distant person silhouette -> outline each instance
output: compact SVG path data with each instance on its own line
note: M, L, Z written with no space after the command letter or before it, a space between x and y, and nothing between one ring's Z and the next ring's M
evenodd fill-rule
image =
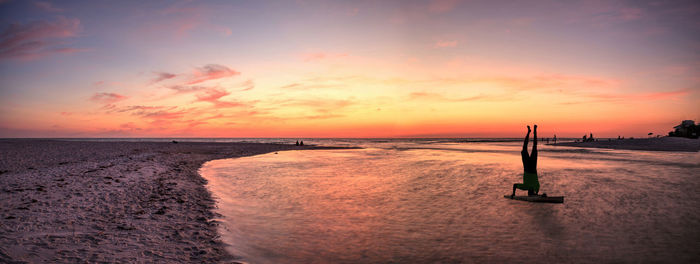
M297 140L295 145L298 146L299 146L299 140Z
M300 146L303 146L304 145L303 141L304 140L300 141Z
M557 140L557 138L556 133L553 138L554 144L556 144Z
M511 197L515 196L516 189L527 190L528 192L528 196L537 195L539 191L540 184L539 183L536 169L537 165L537 125L534 125L533 144L532 151L530 155L528 155L527 147L528 145L530 132L531 132L530 126L527 126L528 131L525 137L522 151L521 152L522 161L524 169L523 179L523 183L517 183L513 185L513 191Z

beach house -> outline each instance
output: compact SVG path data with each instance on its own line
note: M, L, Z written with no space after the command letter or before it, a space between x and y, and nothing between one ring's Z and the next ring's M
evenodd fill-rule
M680 125L674 127L674 131L669 132L669 136L681 137L692 138L698 138L698 130L700 130L693 120L683 120Z

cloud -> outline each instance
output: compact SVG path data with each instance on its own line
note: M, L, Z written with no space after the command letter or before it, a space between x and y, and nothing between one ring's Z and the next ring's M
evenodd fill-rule
M348 107L356 104L356 102L352 100L348 99L341 99L319 98L312 98L308 99L289 99L273 102L277 105L287 107L298 107L307 108L319 113L323 114L324 116L332 112L336 112Z
M211 26L211 27L213 31L218 32L223 36L230 36L234 33L233 32L230 28L222 26L214 25Z
M537 90L552 89L575 88L610 88L618 86L621 82L619 80L602 78L587 76L568 75L558 74L548 74L546 75L541 75L521 77L500 76L492 77L485 77L468 80L466 82L477 83L491 83L517 90L518 91ZM443 80L444 82L448 82L450 80ZM460 82L460 80L456 80L455 81Z
M59 17L58 19L51 21L44 20L31 22L26 24L14 23L10 24L0 35L0 59L15 59L28 60L35 59L57 53L73 53L88 50L65 47L65 43L61 40L68 38L75 37L81 29L80 20L73 18L69 18Z
M91 101L99 103L108 104L106 105L112 104L126 99L129 97L113 93L99 92L101 93L96 93L91 97L90 98Z
M186 110L181 110L176 106L153 106L135 105L119 107L112 104L110 104L103 108L107 114L118 113L127 113L133 116L135 116L148 119L155 122L169 121L170 123L173 120L182 118L187 112Z
M583 94L578 96L590 99L586 100L565 102L561 103L566 105L589 103L612 102L624 102L647 101L670 99L674 100L680 97L686 96L691 93L690 89L680 89L678 90L662 92L655 92L631 94L612 94L608 93L588 94Z
M251 90L255 88L255 84L252 79L251 81L250 79L241 84L241 86L244 88L240 91L247 91Z
M456 7L459 2L459 0L432 0L429 4L428 9L430 12L437 13L444 13L452 10Z
M151 81L151 85L152 84L165 80L171 79L176 77L178 75L174 74L165 72L156 72L156 77Z
M495 96L481 95L472 96L468 97L454 98L449 98L437 93L421 92L414 92L409 95L410 100L429 100L436 101L453 102L457 102L476 101L484 99L492 99L496 98Z
M132 114L146 118L154 119L159 120L166 120L179 119L183 117L186 112L185 110L172 111L175 109L175 107L174 107L170 109L160 110L151 111L147 110L138 111Z
M234 76L240 74L240 73L225 66L216 64L209 64L202 67L197 68L194 70L192 78L185 84L189 85L196 84L204 82L211 80L220 79Z
M204 9L200 7L188 7L182 6L183 2L170 5L158 13L168 19L161 26L166 28L168 30L174 30L177 37L183 37L203 23Z
M206 102L214 104L214 106L219 108L236 107L245 106L245 104L238 102L222 101L221 98L230 94L231 93L223 89L217 88L209 88L198 94L196 96L198 102Z
M434 46L436 48L441 48L456 47L458 43L457 41L449 41L443 40L435 43Z
M207 89L209 89L209 87L201 86L195 86L177 85L173 85L166 88L176 91L176 93L187 93L201 91Z
M228 37L234 34L232 28L219 24L213 23L217 9L207 5L206 3L201 3L189 1L178 1L156 12L143 14L152 17L142 28L152 33L167 32L178 38L185 38L190 36L190 33L197 31L205 31L209 33L214 33L223 37ZM162 36L158 34L153 34L156 36Z
M332 53L318 52L315 52L311 53L306 53L302 54L302 57L303 61L307 62L316 61L327 59L333 59L345 57L350 56L346 53Z
M619 18L626 21L636 20L642 17L643 11L642 9L638 8L630 8L626 7L619 10Z
M334 88L345 87L349 82L360 80L367 81L367 78L361 78L356 76L338 77L319 76L318 77L307 78L299 82L292 83L279 87L283 89L294 90L304 90L317 89Z
M120 112L118 113L126 112L130 112L135 111L139 112L144 111L148 111L159 110L167 108L168 107L160 106L150 106L135 105L131 106L127 106L118 108L114 108L109 112Z
M293 83L291 84L285 85L280 88L285 89L297 88L303 85L299 83Z
M63 12L64 10L60 8L58 8L54 6L49 2L38 1L33 4L40 9L41 9L48 12Z

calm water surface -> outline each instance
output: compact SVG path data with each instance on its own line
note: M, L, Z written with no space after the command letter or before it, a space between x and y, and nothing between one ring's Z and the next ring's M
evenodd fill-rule
M246 263L377 263L406 262L431 263L488 262L545 263L568 262L699 262L700 256L700 153L630 151L540 146L539 174L542 193L565 196L565 204L543 204L509 200L503 198L522 177L519 142L491 142L469 143L389 141L385 142L357 142L367 149L287 151L243 158L210 161L200 170L218 201L218 212L222 215L220 231L231 252Z

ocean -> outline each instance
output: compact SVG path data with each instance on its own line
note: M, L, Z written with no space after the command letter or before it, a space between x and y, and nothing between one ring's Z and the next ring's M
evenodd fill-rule
M306 144L364 147L357 149L283 151L256 156L209 161L199 170L217 201L221 236L231 253L244 263L582 263L640 262L688 263L700 260L700 153L636 151L564 147L539 144L538 174L542 192L552 196L566 196L563 204L531 203L506 199L502 196L511 193L513 183L521 182L523 170L520 155L523 143L518 139L459 140L453 139L305 139ZM286 138L272 142L293 142Z

